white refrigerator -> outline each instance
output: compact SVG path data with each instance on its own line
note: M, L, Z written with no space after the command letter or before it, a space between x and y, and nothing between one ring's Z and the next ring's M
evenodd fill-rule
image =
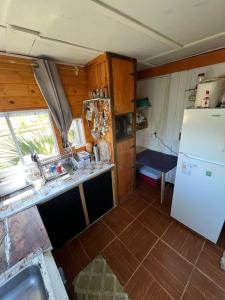
M186 109L184 113L177 167L171 213L171 216L216 244L225 220L225 109L214 109Z

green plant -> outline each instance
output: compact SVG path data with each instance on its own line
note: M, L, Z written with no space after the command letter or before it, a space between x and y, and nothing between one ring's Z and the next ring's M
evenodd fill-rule
M37 152L35 153L41 154L48 155L52 153L54 148L54 141L53 136L46 131L42 129L38 129L38 130L21 135L17 136L18 145L23 156L28 155L32 152ZM17 165L19 163L20 159L16 146L11 137L5 137L0 143L0 169L5 169L5 168Z

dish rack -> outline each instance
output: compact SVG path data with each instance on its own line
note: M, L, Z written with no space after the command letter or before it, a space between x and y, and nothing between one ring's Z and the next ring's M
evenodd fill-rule
M54 156L54 157L43 159L36 162L40 172L42 178L46 181L50 181L67 174L76 169L74 162L73 154L72 153L68 153L68 154ZM53 175L50 171L51 166L53 166L59 164L59 162L60 162L63 168L62 167L62 172L60 173L55 172Z

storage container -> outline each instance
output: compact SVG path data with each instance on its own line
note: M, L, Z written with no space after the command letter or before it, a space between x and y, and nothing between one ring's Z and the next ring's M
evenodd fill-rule
M225 91L225 78L221 77L222 78L217 78L201 81L198 85L195 103L195 107L197 108L201 108L202 106L202 101L204 98L205 97L206 91L209 91L209 98L210 102L209 107L212 108L216 107L222 99L223 95Z
M153 187L156 187L160 185L161 181L161 172L156 170L152 168L147 166L143 166L137 170L138 176L140 180L148 184Z

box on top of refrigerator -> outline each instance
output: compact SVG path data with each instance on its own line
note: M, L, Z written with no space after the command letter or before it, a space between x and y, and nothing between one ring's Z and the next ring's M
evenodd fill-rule
M204 107L203 105L203 101L206 95L206 93L209 98L209 103L208 107L211 108L215 108L221 101L225 92L225 78L223 77L220 77L216 78L205 80L199 83L198 85L195 103L195 108L200 108Z

